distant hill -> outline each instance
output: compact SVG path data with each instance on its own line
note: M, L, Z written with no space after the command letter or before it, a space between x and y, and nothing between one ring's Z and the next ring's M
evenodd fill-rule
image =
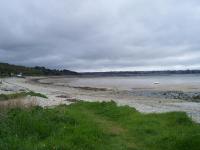
M101 72L90 72L78 73L73 71L67 70L48 69L48 68L38 66L34 67L27 67L5 63L0 63L0 76L14 76L20 73L27 76L54 75L74 75L93 76L139 76L158 75L162 75L181 74L200 74L200 70L175 70L157 71L119 71Z
M200 74L200 70L167 70L165 71L119 71L103 72L86 72L82 73L82 75L89 76L140 76L157 75L165 75L182 74Z
M55 70L44 68L46 67L38 67L40 66L32 67L27 67L16 65L14 65L6 63L0 63L0 76L9 76L16 75L20 73L22 73L24 75L30 76L47 75L78 75L78 73L73 71L67 70L59 70L53 69Z

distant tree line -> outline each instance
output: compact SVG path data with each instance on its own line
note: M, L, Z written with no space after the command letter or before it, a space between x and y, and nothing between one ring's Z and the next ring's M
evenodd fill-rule
M17 65L13 65L6 63L0 63L0 76L14 76L18 74L22 73L22 75L31 76L50 75L75 75L94 76L132 76L151 75L161 75L180 74L200 74L200 70L175 70L157 71L120 71L102 72L92 72L78 73L73 71L67 70L50 69L43 67L38 66L34 67L26 67Z
M165 71L119 71L103 72L88 72L82 73L82 75L95 76L141 76L141 75L145 76L152 75L164 75L181 74L200 74L200 70L167 70Z
M78 75L78 73L73 71L67 70L62 70L50 69L43 67L35 66L37 67L27 67L15 65L13 65L6 63L0 63L0 76L14 76L21 73L24 75L28 76L32 76L47 75Z

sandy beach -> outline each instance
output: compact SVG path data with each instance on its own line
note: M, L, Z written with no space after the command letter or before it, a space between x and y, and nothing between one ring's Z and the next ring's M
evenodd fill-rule
M0 86L0 93L9 93L23 91L33 91L41 93L47 95L48 99L39 98L35 98L39 106L45 107L49 107L58 105L63 104L69 104L76 100L95 101L108 101L113 100L119 105L127 105L135 108L141 112L146 113L158 113L174 111L183 111L187 113L193 120L200 123L200 103L190 98L190 95L197 95L200 88L198 84L193 84L173 83L173 85L167 84L168 82L158 85L152 84L152 79L148 84L145 80L146 84L140 84L138 80L128 78L126 82L121 78L105 78L92 78L76 77L70 76L72 77L37 77L15 78L8 78L2 79L2 83ZM124 83L133 80L134 86L132 85L125 86ZM114 84L110 84L107 80L114 80Z

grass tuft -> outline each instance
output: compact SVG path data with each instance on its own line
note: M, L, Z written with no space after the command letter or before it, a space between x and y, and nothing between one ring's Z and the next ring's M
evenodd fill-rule
M31 92L27 92L26 94L32 96L40 97L48 99L46 98L49 98L45 95L40 93L35 93L37 92L29 91Z
M29 95L31 96L35 96L45 98L49 98L47 96L40 93L36 93L32 91L28 92L23 92L8 94L0 94L0 101L14 99L21 98L25 97Z

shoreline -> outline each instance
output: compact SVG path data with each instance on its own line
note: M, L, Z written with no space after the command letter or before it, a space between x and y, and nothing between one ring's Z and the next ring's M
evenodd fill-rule
M160 97L155 97L140 95L135 95L142 89L136 90L136 94L130 94L130 91L124 91L120 89L92 87L73 86L73 82L75 82L75 78L77 79L79 77L68 77L70 78L62 77L54 77L46 76L48 77L42 76L44 77L28 77L24 79L20 78L7 78L2 81L9 85L13 88L18 88L18 90L23 89L28 89L36 92L40 92L48 96L48 100L44 100L41 98L37 98L38 105L44 107L50 107L55 106L61 104L68 104L72 103L71 99L75 99L89 101L108 101L113 100L119 105L127 105L135 108L139 111L143 113L158 113L176 111L181 111L185 112L195 121L200 123L200 102L194 102L177 99L172 99ZM59 81L66 80L65 83L60 84Z

